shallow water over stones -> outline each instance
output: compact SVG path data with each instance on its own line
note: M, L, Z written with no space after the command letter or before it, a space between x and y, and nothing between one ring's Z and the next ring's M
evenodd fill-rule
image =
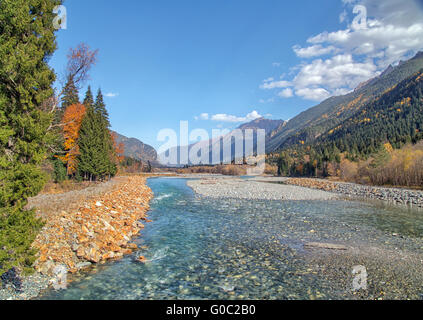
M149 185L155 194L155 198L151 203L150 222L136 243L149 249L117 261L97 266L94 270L73 278L67 290L61 291L50 290L43 295L41 299L354 299L358 298L371 299L420 299L423 292L423 212L372 203L348 201L253 201L230 199L220 200L203 198L195 195L186 185L186 179L149 179ZM357 292L352 291L353 271L355 265L364 265L369 273L368 290ZM341 244L350 248L344 252L333 250L306 250L303 245L309 242L320 242ZM135 261L138 255L144 255L148 261L145 265Z

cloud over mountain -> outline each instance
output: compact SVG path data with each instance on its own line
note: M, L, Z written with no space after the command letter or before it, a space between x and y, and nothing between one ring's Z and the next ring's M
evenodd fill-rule
M259 87L268 90L284 88L284 91L275 93L280 97L287 98L292 96L290 92L304 99L320 101L334 95L344 94L352 90L361 83L379 74L391 64L410 57L423 48L423 8L418 5L418 1L412 0L342 0L346 9L340 14L340 23L347 26L334 31L325 31L310 37L306 42L305 46L295 45L293 49L297 56L304 60L293 69L296 73L291 80L265 80Z

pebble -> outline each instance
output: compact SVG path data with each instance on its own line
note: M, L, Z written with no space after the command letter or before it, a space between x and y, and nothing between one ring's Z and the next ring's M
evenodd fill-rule
M22 279L12 273L4 275L6 286L0 290L0 300L21 300L30 299L38 296L41 290L48 288L50 282L58 277L55 272L61 265L66 272L74 273L92 266L98 263L102 263L108 260L120 258L127 254L131 254L138 247L134 244L130 243L131 239L138 234L144 227L140 220L147 221L146 214L149 209L149 203L153 196L151 189L146 184L146 178L139 176L124 177L110 190L103 194L99 194L95 200L91 200L80 203L75 210L63 211L58 210L48 216L41 216L47 223L38 235L33 245L40 253L34 265L36 272L33 276L27 277ZM109 207L114 208L113 213L109 211ZM99 188L103 188L100 183ZM53 197L57 195L49 195Z
M423 208L423 191L395 188L390 188L371 186L361 185L352 183L336 182L329 181L318 179L302 178L286 179L287 184L322 190L349 196L352 197L358 197L386 201L395 204L414 206L416 207Z
M208 178L210 179L196 180L188 180L187 184L197 193L203 196L214 198L260 200L318 200L327 200L336 199L339 197L332 193L324 191L311 189L297 186L263 182L259 181L253 181L237 178ZM213 184L209 182L213 180Z

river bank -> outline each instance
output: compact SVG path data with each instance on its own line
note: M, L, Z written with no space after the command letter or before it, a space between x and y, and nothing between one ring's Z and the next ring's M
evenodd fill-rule
M147 185L144 177L122 177L101 185L102 190L94 189L82 193L83 200L77 201L79 192L51 197L41 196L31 200L31 204L41 208L37 214L53 221L41 234L49 237L37 239L45 252L41 251L37 266L47 268L44 275L39 273L24 279L21 292L0 289L0 299L30 299L38 296L43 299L321 299L420 299L423 295L420 289L423 275L423 218L418 211L377 202L345 201L345 194L335 193L333 185L320 185L321 190L314 189L299 180L304 186L286 185L294 182L286 178L264 177L245 177L239 178L210 175L186 175L149 180ZM117 230L129 230L124 217L148 209L152 192L150 186L155 195L149 214L154 223L144 230L141 238L134 239L140 248L147 246L150 250L140 252L124 236L117 252L102 244L110 230L104 221ZM76 273L66 291L47 290L39 296L40 291L47 288L52 277L48 270L61 265ZM353 268L358 265L365 266L369 276L369 290L356 292L351 290ZM144 263L139 263L136 258L145 255ZM48 201L53 201L52 212L48 210ZM126 220L136 222L136 228L142 228L137 220ZM78 256L79 247L86 256ZM147 219L145 213L139 215L140 219ZM85 221L79 227L78 217ZM89 240L80 242L79 236ZM77 243L64 239L78 239ZM116 257L107 257L108 252ZM109 263L102 262L119 258Z
M326 191L316 190L299 186L280 184L278 183L286 180L279 178L269 178L245 179L230 177L221 177L217 176L213 177L208 176L193 180L188 180L187 184L198 194L212 198L229 198L251 200L280 200L285 201L294 200L329 200L338 198L338 196L332 193Z
M228 198L258 200L279 200L284 201L295 200L330 200L342 198L353 199L363 199L378 200L397 205L405 205L418 208L423 208L423 191L400 188L392 188L362 185L344 182L337 182L320 179L308 178L262 177L250 177L246 178L203 175L183 176L194 180L188 180L188 185L198 194L204 196L214 198Z
M173 299L186 300L199 299L238 300L261 299L265 300L342 299L421 299L423 295L421 288L423 281L423 217L419 211L372 201L345 201L336 199L328 201L281 201L202 197L194 192L186 183L194 176L183 178L169 178L149 179L148 184L155 194L149 214L154 223L150 223L136 243L149 248L145 253L146 263L137 263L135 254L126 256L122 259L102 265L83 273L70 283L68 289L60 291L48 290L39 299L54 300L117 300L154 300ZM356 266L364 267L367 272L367 290L354 290L354 272ZM219 177L202 177L207 179Z
M146 184L146 177L136 176L118 177L109 182L82 190L55 195L41 195L30 200L29 207L36 208L38 216L47 223L37 237L33 245L39 252L39 256L34 266L37 272L31 276L23 279L20 290L15 290L17 279L8 279L10 283L0 290L0 299L28 299L36 297L40 291L47 288L55 278L58 268L74 273L94 265L113 259L118 259L137 250L137 245L131 243L131 239L140 233L144 226L141 220L148 221L146 214L149 209L149 203L153 196L151 189Z
M423 208L423 191L398 188L393 188L370 186L356 184L352 183L327 181L329 180L302 178L292 178L284 180L286 184L304 187L318 190L322 190L357 198L364 198L383 201L399 205L406 205L416 207Z

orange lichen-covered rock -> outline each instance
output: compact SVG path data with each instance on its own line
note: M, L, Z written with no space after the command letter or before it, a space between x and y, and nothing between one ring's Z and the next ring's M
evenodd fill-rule
M87 262L97 263L111 259L119 258L126 254L130 254L137 249L137 245L130 242L132 237L138 234L144 226L139 220L146 220L146 214L149 209L148 203L152 199L153 194L146 184L146 178L139 176L119 178L120 183L115 186L113 190L103 194L96 199L79 203L79 208L73 212L63 211L46 219L46 225L36 238L33 246L40 250L39 257L35 264L36 269L51 272L54 265L65 265L71 273L78 269L77 265L83 265Z
M141 256L137 258L137 261L141 263L146 263L147 261L147 259L143 256Z

